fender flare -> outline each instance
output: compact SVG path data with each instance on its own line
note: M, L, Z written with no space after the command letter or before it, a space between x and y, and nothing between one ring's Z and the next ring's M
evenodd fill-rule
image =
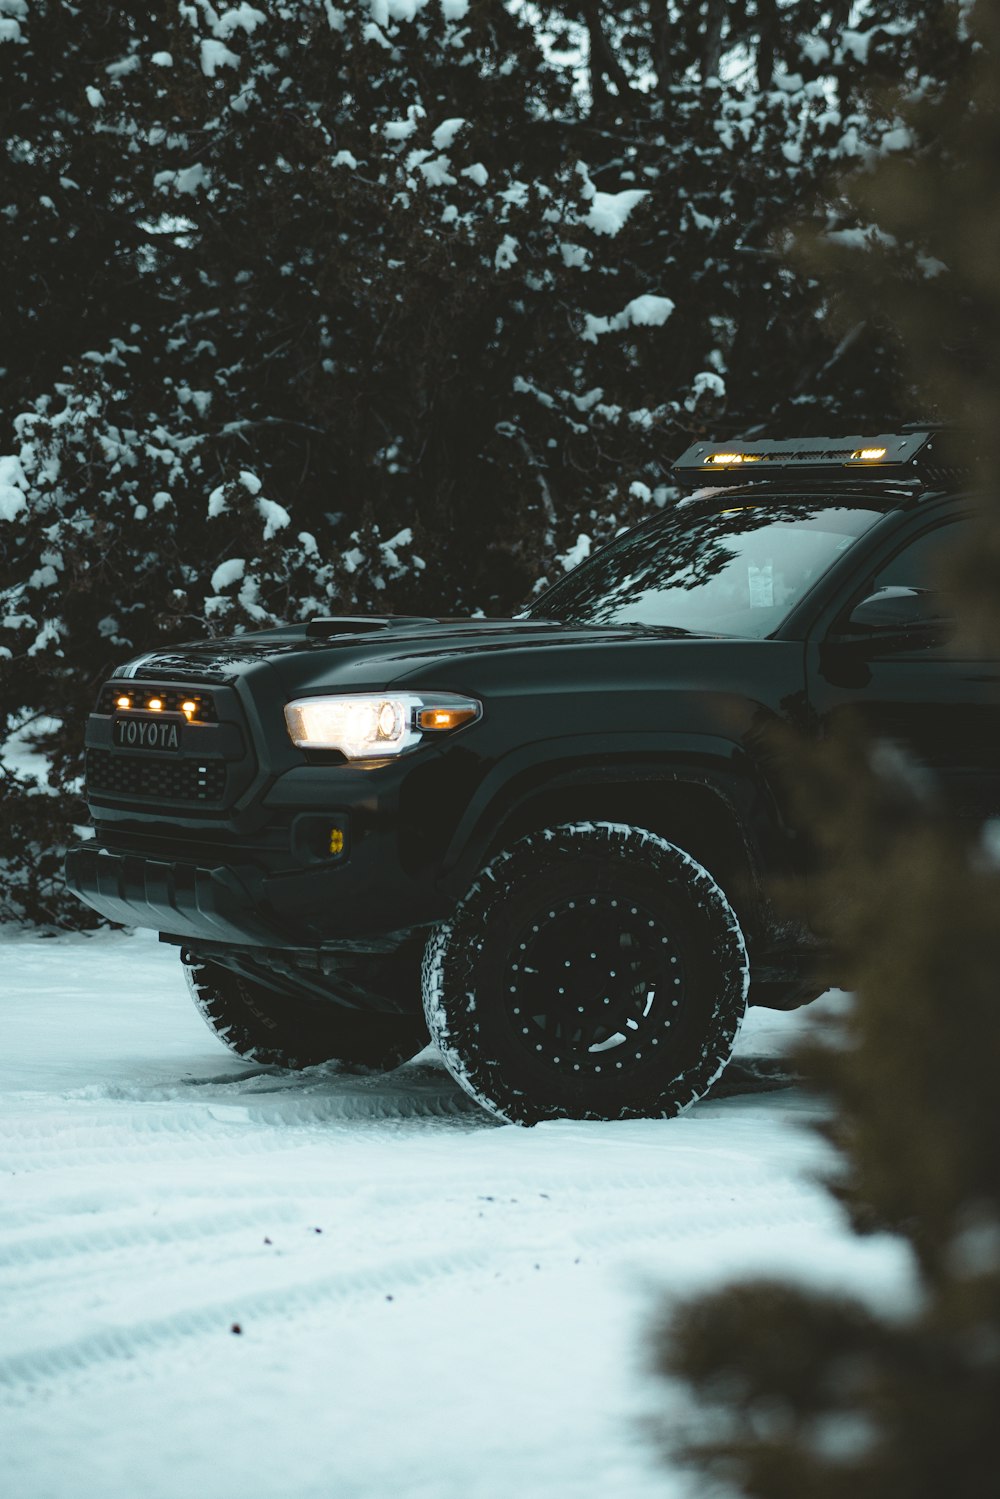
M463 890L479 868L496 835L526 803L545 791L599 784L610 786L645 781L685 781L705 787L723 804L746 845L751 864L757 863L738 802L741 783L752 797L761 793L759 772L755 772L743 747L724 736L666 732L616 734L600 733L540 741L513 751L496 762L477 788L454 831L442 861L442 872L447 883Z

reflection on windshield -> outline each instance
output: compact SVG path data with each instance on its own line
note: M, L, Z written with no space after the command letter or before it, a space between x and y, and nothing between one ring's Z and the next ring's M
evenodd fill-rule
M879 512L858 507L829 508L787 503L751 505L706 513L682 510L665 518L661 524L626 534L558 583L534 604L527 614L572 624L595 625L634 624L694 632L764 638L778 627L802 597L844 550L879 518Z

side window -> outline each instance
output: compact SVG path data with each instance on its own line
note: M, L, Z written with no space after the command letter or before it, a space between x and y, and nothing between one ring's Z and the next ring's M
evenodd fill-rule
M879 568L870 586L870 592L892 587L935 593L939 590L942 561L966 539L968 522L959 520L949 522L919 535Z

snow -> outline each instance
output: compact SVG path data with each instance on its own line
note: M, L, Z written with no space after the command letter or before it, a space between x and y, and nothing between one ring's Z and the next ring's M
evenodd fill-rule
M195 163L189 167L178 170L165 170L154 175L154 186L163 190L173 187L176 192L187 194L193 194L210 183L210 174L202 163Z
M877 244L892 248L897 242L894 236L883 231L876 225L865 226L826 231L824 237L829 243L853 250L866 250Z
M613 237L619 232L638 203L649 194L647 189L630 189L615 193L595 191L591 199L591 208L582 221L596 233Z
M386 28L390 21L401 22L412 22L428 2L428 0L367 0L373 21L380 27Z
M216 518L228 510L228 503L226 499L225 486L221 485L210 493L208 502L207 513L209 519Z
M495 252L494 261L495 268L499 271L510 269L516 263L519 244L518 239L506 234Z
M565 268L585 267L588 261L590 252L583 247L563 241L560 245L560 250Z
M799 37L799 46L802 53L813 65L818 66L828 59L831 51L829 43L825 39L811 35L804 35Z
M457 180L450 172L450 158L446 155L441 155L419 165L419 170L429 188L455 184ZM415 155L424 153L412 153Z
M211 586L213 593L218 594L237 580L243 578L246 568L246 561L242 558L231 558L218 565L212 573Z
M49 716L32 714L12 729L0 747L0 769L5 769L18 776L35 781L41 788L48 788L49 760L47 754L35 748L33 742L36 736L54 733L61 728L61 720ZM4 620L0 624L6 625L8 621Z
M200 54L201 68L204 75L209 78L213 78L220 67L228 67L235 68L239 66L240 60L239 56L217 39L209 38L202 40L200 44Z
M113 79L120 79L138 71L141 66L141 59L134 53L129 56L108 64L105 68L105 73Z
M633 325L652 326L662 326L672 314L675 305L670 298L649 294L644 294L634 299L627 305L625 312Z
M663 326L675 309L675 304L670 298L651 294L644 294L631 300L621 312L610 317L585 314L585 326L582 337L585 341L596 342L598 337L610 331L622 331L631 326Z
M565 572L570 572L590 555L592 545L590 536L585 533L580 533L572 547L556 559L562 566Z
M286 527L290 524L291 518L289 512L277 502L258 496L256 503L259 514L265 522L263 537L265 541L272 539L278 530Z
M839 38L840 46L844 53L849 53L857 63L863 64L867 63L870 45L874 35L874 30L865 32L849 29L845 29L840 32Z
M726 394L725 381L716 373L712 371L700 371L693 377L690 393L684 403L686 410L693 411L705 396L718 399L724 398Z
M224 39L231 37L236 30L242 30L249 35L262 23L266 21L266 14L247 3L241 3L240 5L227 9L213 22L212 29L215 36Z
M443 121L434 131L431 138L435 149L442 152L450 149L459 131L466 125L467 121L459 116Z
M0 459L0 521L13 521L26 507L27 503L24 491L28 486L19 458L14 455L2 455Z
M649 1379L644 1336L661 1292L682 1296L732 1275L764 1271L871 1296L890 1309L909 1293L906 1264L895 1242L852 1238L814 1177L828 1161L827 1149L809 1128L821 1110L790 1078L782 1053L789 1039L824 1020L837 997L790 1016L752 1011L735 1062L710 1098L679 1120L551 1124L528 1130L494 1124L451 1080L430 1051L389 1076L346 1076L329 1067L294 1075L247 1066L225 1051L198 1018L184 990L176 954L146 934L43 939L0 932L4 969L0 1071L5 1212L0 1220L0 1422L7 1488L21 1499L60 1499L77 1491L109 1499L180 1499L203 1492L215 1499L510 1499L660 1498L688 1493L679 1474L664 1472L641 1422L677 1397Z
M913 149L915 142L912 131L906 125L898 125L883 134L881 140L881 148L883 152L890 153Z

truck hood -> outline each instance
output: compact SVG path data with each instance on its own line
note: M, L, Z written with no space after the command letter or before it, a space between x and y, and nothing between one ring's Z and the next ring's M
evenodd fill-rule
M144 654L131 660L115 671L116 678L233 682L266 666L280 677L286 690L299 693L332 688L380 690L410 677L464 665L472 667L474 658L493 659L497 656L581 651L638 640L649 642L696 638L684 632L633 625L584 627L545 620L505 619L457 619L396 616L347 616L206 641L198 641Z

